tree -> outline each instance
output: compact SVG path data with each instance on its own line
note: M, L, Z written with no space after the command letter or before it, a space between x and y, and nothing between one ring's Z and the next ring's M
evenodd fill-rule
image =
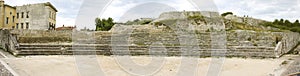
M136 19L132 22L139 22L141 20L138 19Z
M97 18L95 19L96 25L96 31L107 31L111 29L115 23L114 23L112 18L109 17L108 19L103 19Z
M273 24L277 24L278 25L279 24L279 20L277 19L275 19L273 23Z
M230 15L234 15L233 14L232 12L226 12L220 15L224 17L226 16L230 14Z
M285 26L292 26L291 22L289 20L285 20L284 23Z
M278 28L284 30L289 30L293 32L297 32L300 33L300 21L298 20L297 20L294 22L293 23L288 20L281 19L279 20L275 19L277 20L274 20L274 22L265 22L261 24L264 26L270 26L276 28Z
M101 27L103 27L102 24L103 26L102 21L100 18L96 18L95 21L96 25L95 23L96 27L96 31L99 30L101 30L100 26Z
M294 27L300 27L300 25L299 20L296 20L293 24Z
M280 19L279 24L280 25L284 25L284 19Z

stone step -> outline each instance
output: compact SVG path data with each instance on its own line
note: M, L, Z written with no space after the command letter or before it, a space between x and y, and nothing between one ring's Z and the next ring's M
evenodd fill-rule
M113 49L109 46L102 46L100 47L63 47L65 48L59 47L20 47L16 49L18 50L44 50L42 49L49 50L109 50ZM134 47L136 48L132 47L127 48L130 50L148 50L148 47ZM124 49L126 49L125 47Z
M19 52L18 55L152 55L157 56L155 55L162 56L201 56L199 57L203 56L207 57L208 56L220 56L237 57L271 57L275 57L274 53L255 52L251 52L243 53L244 52L229 53L228 52L220 53L204 52L196 51L191 52L188 54L183 54L182 52L176 51L171 51L165 52L155 51L152 53L151 54L147 52L146 53L142 51L130 51L130 53L122 51L113 51L115 52L110 51L92 50L75 50L61 51L51 50L45 51L37 51L23 50Z
M228 49L210 49L212 46L211 44L201 44L197 45L181 46L151 46L153 47L148 46L128 45L122 45L114 46L107 44L74 44L74 45L70 43L68 44L57 44L53 43L49 44L31 44L21 43L17 49L18 50L17 54L20 55L62 55L62 54L67 55L71 55L75 54L78 55L96 55L94 54L101 55L152 55L152 54L160 56L202 56L206 57L207 56L211 56L211 54L218 56L237 56L266 57L275 57L277 53L274 51L275 47L253 46L230 46L226 48ZM188 49L192 47L192 46L196 46L200 47L197 49L189 50L185 50L183 49ZM216 45L212 45L215 46L222 46L217 44ZM162 49L166 49L166 51L160 50ZM113 49L118 51L112 51ZM151 53L148 52L151 50Z
M35 44L25 45L24 44L20 45L17 49L17 50L24 49L59 49L57 50L62 49L101 49L102 51L102 49L106 50L104 49L119 48L125 48L123 49L129 48L135 50L145 50L150 48L150 46L133 46L135 45L130 46L126 45L122 46L118 46L102 45L94 45L96 44L91 45L87 44L73 45L45 45ZM255 46L249 46L245 47L241 46L231 46L226 48L229 48L227 49L236 50L253 50L251 49L258 50L274 50L275 48L276 47L271 47ZM189 47L191 46L167 46L153 47L152 45L152 48L160 48L173 49L177 49ZM207 49L211 48L211 45L199 45L197 46L201 49ZM195 44L194 46L196 46Z
M20 44L19 47L68 47L77 46L75 47L80 46L84 47L89 46L95 46L93 47L100 46L110 46L107 44Z
M189 51L188 52L198 52L201 53L201 52L206 53L257 53L255 52L260 53L268 53L272 52L276 53L272 50L252 50L254 49L250 50L252 49L244 50L238 50L222 49L199 49L197 50ZM27 49L25 50L21 49L23 50L19 50L19 52L25 52L29 51L36 52L34 51L39 52L63 52L63 50L49 49L33 49L27 50ZM69 52L74 51L97 51L102 52L104 51L113 52L112 49L99 50L97 49L69 49L64 51L71 51ZM145 53L149 52L149 50L137 49L129 49L131 50L124 49L120 49L119 51L119 49L116 51L123 52L129 51L132 52L141 52ZM175 50L168 50L164 52L179 52L177 53L186 52L187 51ZM162 52L164 51L158 50L160 51L154 50L150 51L153 52Z

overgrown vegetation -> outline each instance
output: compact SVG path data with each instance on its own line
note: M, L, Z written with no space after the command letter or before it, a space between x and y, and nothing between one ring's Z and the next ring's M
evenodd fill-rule
M226 31L239 29L243 30L247 30L260 31L266 31L262 28L257 26L250 26L245 23L233 22L235 21L231 22L232 27L230 28L232 29L229 29Z
M191 16L188 16L189 21L190 20L192 20L198 25L200 25L199 20L201 23L201 21L205 23L206 25L205 17L201 15L195 15Z
M164 23L160 22L154 22L154 26L159 27L157 26L166 25Z
M266 22L262 23L262 25L267 26L273 27L284 30L289 30L295 32L299 32L300 34L300 25L299 20L297 20L294 22L293 23L288 20L280 19L281 20L276 19L272 22Z
M204 19L204 16L200 15L195 15L191 16L188 16L189 19L198 19L196 20Z
M199 20L204 21L205 21L204 18L204 16L200 15L195 15L193 16L188 16L188 19L191 19L199 21Z
M231 12L226 12L220 15L223 17L224 17L228 15L233 15L233 13Z
M128 21L124 24L129 25L143 25L151 23L153 20L151 19L136 19L132 21Z
M106 19L96 18L95 21L96 25L95 23L96 27L96 31L107 31L111 29L115 23L114 23L112 18L108 17L110 18Z
M162 20L158 22L154 22L154 26L158 27L159 26L166 26L166 29L172 29L170 28L174 25L176 25L176 22L179 20L175 19L168 19L166 20Z
M62 37L19 37L18 42L23 43L43 43L58 42L65 42L69 43L72 42L72 38L66 37L60 36Z

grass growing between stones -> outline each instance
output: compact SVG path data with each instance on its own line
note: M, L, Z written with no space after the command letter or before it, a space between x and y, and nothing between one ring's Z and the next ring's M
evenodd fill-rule
M71 38L63 37L19 37L18 42L23 43L41 43L56 42L72 42L72 39Z

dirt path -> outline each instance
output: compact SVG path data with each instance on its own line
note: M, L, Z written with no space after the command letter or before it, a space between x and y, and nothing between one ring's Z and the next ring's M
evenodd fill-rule
M78 71L77 64L73 56L33 56L31 57L25 57L14 59L5 59L6 62L15 70L21 75L24 76L80 76L79 72ZM274 73L274 70L276 70L286 58L272 59L254 59L232 58L227 58L224 63L221 72L221 76L267 76ZM114 57L104 56L98 56L96 62L99 62L99 67L94 66L90 65L79 65L82 66L89 67L92 69L97 69L101 68L101 69L105 75L110 76L130 76L131 74L123 68L119 66L120 65L116 62ZM195 67L190 67L188 66L183 68L179 68L181 62L180 62L182 58L178 57L156 57L159 58L165 58L164 64L158 72L152 75L159 76L172 76L176 75L178 70L181 69L190 70L188 69L193 68ZM193 58L199 61L198 66L197 74L194 75L198 76L205 76L207 73L210 64L211 58ZM136 63L140 65L146 65L151 62L152 59L150 57L142 56L135 56L130 58ZM134 64L124 64L128 66L129 66ZM153 67L155 66L153 65L149 65ZM88 68L87 70L86 68L87 72L88 74ZM192 65L196 65L194 64L189 64ZM83 62L85 61L81 61L79 62Z

